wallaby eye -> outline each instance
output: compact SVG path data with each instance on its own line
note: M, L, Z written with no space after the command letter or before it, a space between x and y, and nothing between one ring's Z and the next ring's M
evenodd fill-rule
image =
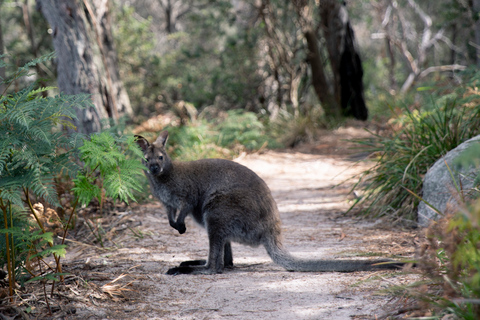
M163 160L163 156L159 156L158 158L159 160Z

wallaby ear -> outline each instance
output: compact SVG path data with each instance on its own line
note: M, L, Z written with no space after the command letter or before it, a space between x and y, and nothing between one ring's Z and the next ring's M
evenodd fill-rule
M154 143L155 145L160 147L164 147L167 141L168 137L168 131L162 131L159 136Z
M147 152L146 151L149 146L149 144L147 140L143 137L139 135L135 135L136 141L139 146L143 152Z

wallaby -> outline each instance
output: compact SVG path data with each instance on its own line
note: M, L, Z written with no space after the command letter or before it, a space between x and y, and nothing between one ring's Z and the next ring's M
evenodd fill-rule
M164 149L169 135L167 131L163 131L152 145L144 137L136 136L138 144L144 153L144 164L153 195L159 199L166 208L170 226L182 234L186 232L185 219L189 214L207 230L209 241L209 251L208 260L199 260L182 262L179 267L169 269L167 274L209 274L222 273L225 267L233 267L233 259L231 245L232 241L254 246L263 245L274 262L291 271L318 272L326 272L330 271L345 272L399 268L401 264L388 260L365 261L357 260L306 260L295 258L283 247L281 239L281 223L277 206L267 185L259 176L246 167L232 161L217 159L208 159L186 162L173 162Z

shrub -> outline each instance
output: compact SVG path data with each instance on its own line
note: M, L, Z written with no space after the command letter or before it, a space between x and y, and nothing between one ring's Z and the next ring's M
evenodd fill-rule
M213 121L208 121L202 118L186 125L175 125L164 128L169 131L169 152L174 159L180 159L186 161L204 158L230 158L246 150L251 151L258 150L267 145L274 148L281 145L268 135L266 128L254 113L248 112L241 110L231 110L220 115ZM145 134L140 134L153 139L152 134L147 133Z
M50 88L35 89L37 83L32 83L30 86L18 92L7 95L3 92L0 98L0 182L0 233L4 234L4 240L0 241L1 265L7 264L10 293L12 297L16 275L27 273L34 277L28 281L43 280L63 280L60 259L66 252L64 241L78 203L87 205L93 197L98 197L101 203L103 195L126 202L133 197L132 190L140 191L141 187L135 178L143 176L142 167L138 157L143 157L132 136L126 137L115 135L110 132L104 132L87 137L75 133L67 134L64 128L76 129L68 120L76 118L75 109L92 105L88 95L59 95L55 97L42 97L41 93L47 92ZM69 213L68 219L61 220L55 210L45 205L49 205L57 209L62 207L58 198L56 181L59 181L58 177L67 177L75 183L74 191L77 198ZM56 263L55 270L42 276L36 276L31 262L38 262L39 273L43 275L41 260L53 254ZM8 84L18 78L29 75L29 67L48 59L52 59L53 54L35 60L18 69L11 78L3 81ZM61 241L54 241L54 233L63 237ZM80 160L86 165L81 167Z
M419 308L421 313L427 312L431 315L435 315L439 318L447 314L454 314L460 319L479 319L480 315L480 253L477 246L480 241L480 202L476 202L473 206L468 208L465 204L460 213L445 212L445 216L436 223L431 225L425 232L425 240L419 253L418 269L423 275L425 280L421 282L420 287L412 286L410 293L419 303Z
M2 265L7 263L11 295L15 278L15 273L25 269L28 255L41 259L46 256L53 254L57 263L56 273L53 278L61 274L60 257L65 254L65 245L61 244L55 245L53 241L53 234L46 229L41 217L42 212L34 208L35 201L43 201L54 206L60 206L54 182L55 177L60 174L75 176L78 169L76 162L71 160L77 141L76 136L66 134L58 128L72 125L67 120L75 117L74 107L83 107L89 104L88 95L59 95L55 97L42 97L41 93L51 88L35 89L36 84L32 83L29 87L7 96L4 92L0 98L0 162L0 209L2 210L1 225L2 231L5 235L5 246L1 249L4 257ZM29 67L52 58L53 54L36 59L22 67L10 78L3 81L8 84L21 77L29 75ZM30 232L30 227L25 210L32 214L39 229L35 232Z
M216 127L219 132L220 145L224 147L230 147L237 144L243 145L246 149L251 150L259 149L265 144L270 142L265 134L265 130L264 125L260 122L255 114L250 112L246 112L242 110L232 110L227 112L227 117L219 123Z
M412 312L409 316L415 316L419 319L465 319L474 320L480 318L480 253L479 249L480 237L480 200L462 197L461 194L468 190L462 190L461 185L454 184L456 189L452 194L457 201L458 206L447 206L440 219L421 232L419 236L419 243L415 270L422 275L421 280L411 284L407 287L397 287L402 295L402 300L414 302L416 307L403 309ZM477 144L468 148L457 158L456 165L462 167L474 165L477 172L480 167L478 156L480 149ZM475 187L477 194L479 187ZM404 299L409 297L414 299Z
M116 139L110 132L104 132L91 135L90 139L83 139L83 145L79 148L80 154L80 158L84 163L84 167L82 172L78 174L74 180L75 186L73 190L79 201L83 205L88 205L93 198L98 199L99 203L103 204L103 194L107 197L114 199L118 199L127 203L129 199L135 200L132 190L142 191L142 187L138 181L139 176L143 176L142 170L143 166L139 160L143 155L141 151L137 147L134 136L124 137L121 136Z
M416 211L419 201L412 193L421 195L422 179L428 169L442 156L466 140L480 133L480 104L472 102L480 98L473 88L475 80L480 74L476 74L467 87L457 89L453 93L435 98L435 93L424 99L424 107L412 110L405 106L400 109L404 112L391 122L397 129L387 136L372 133L372 138L357 141L362 150L372 153L375 157L375 165L361 175L358 184L366 191L365 196L356 203L367 204L366 212L375 215L386 215L414 220Z

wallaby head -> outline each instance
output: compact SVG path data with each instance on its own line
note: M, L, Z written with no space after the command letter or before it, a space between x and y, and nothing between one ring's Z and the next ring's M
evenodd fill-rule
M147 168L150 174L154 176L159 176L163 174L168 170L171 165L171 161L167 154L165 150L165 145L167 141L168 137L168 131L163 131L158 137L155 142L151 144L143 137L138 135L134 136L137 138L137 143L143 151L144 155L144 164Z

